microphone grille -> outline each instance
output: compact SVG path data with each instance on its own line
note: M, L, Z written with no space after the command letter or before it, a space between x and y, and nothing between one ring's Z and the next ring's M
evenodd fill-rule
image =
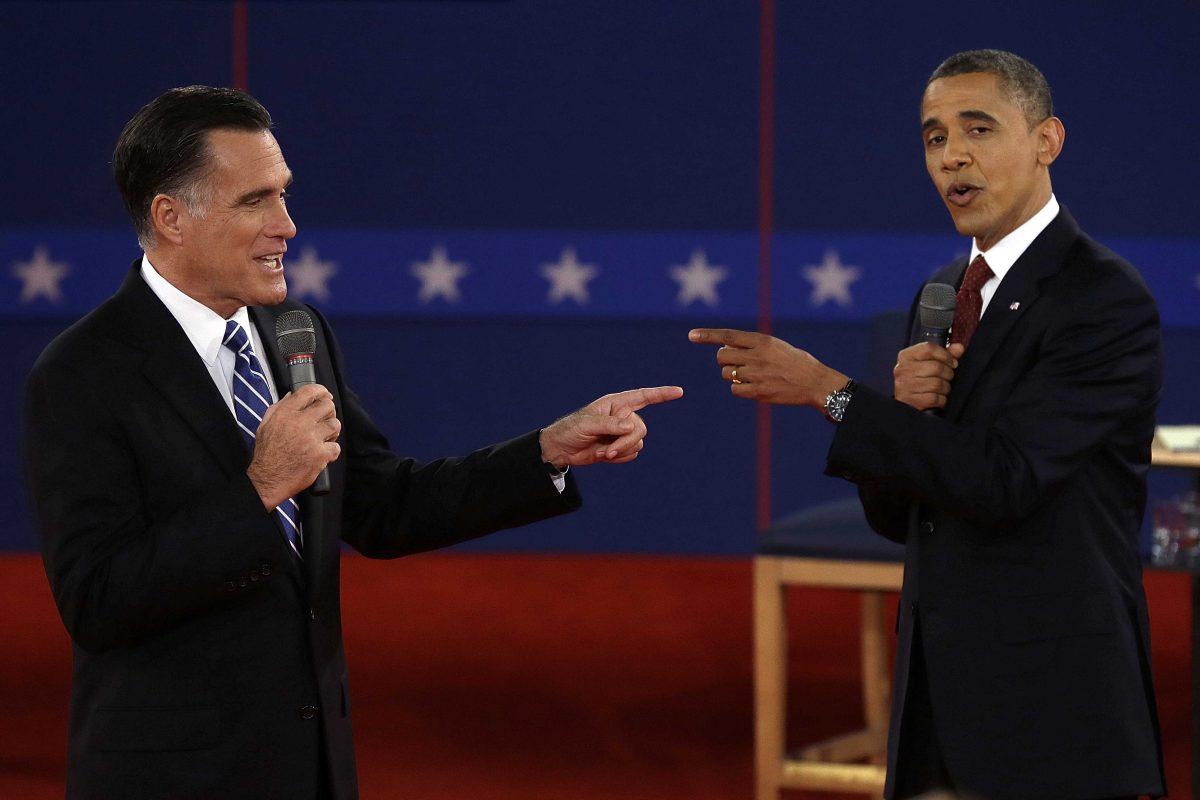
M940 283L929 283L923 289L919 303L920 324L925 328L946 330L952 326L956 304L956 292L953 286Z
M276 320L276 333L278 345L283 356L287 359L297 355L312 355L315 351L315 332L310 315L303 310L292 310L279 315Z

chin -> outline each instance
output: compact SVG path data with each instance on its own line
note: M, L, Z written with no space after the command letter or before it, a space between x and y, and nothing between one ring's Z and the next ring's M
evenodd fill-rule
M287 298L287 287L285 282L281 281L278 285L273 285L265 289L255 300L254 305L267 306L273 306L281 303Z
M980 226L977 220L971 220L969 214L955 213L958 209L951 212L952 221L958 233L963 236L968 236L974 238L978 236L980 232Z
M958 216L952 213L951 215L953 224L960 235L967 236L973 236L974 234L972 226Z

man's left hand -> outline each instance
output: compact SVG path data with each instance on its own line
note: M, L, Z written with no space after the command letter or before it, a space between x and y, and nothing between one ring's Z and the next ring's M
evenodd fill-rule
M721 345L716 355L723 379L731 382L731 392L736 396L776 404L808 405L823 410L827 396L845 386L850 378L826 366L807 352L774 337L760 333L726 329L695 329L689 332L689 340L695 343Z
M583 466L602 461L610 463L625 463L636 458L642 449L647 427L637 412L648 405L667 402L683 396L683 389L675 385L630 390L607 395L564 417L542 430L539 439L543 460L561 470L568 466Z

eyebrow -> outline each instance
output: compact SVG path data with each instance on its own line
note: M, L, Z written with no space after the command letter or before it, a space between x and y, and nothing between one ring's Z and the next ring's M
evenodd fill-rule
M241 205L267 196L275 193L274 187L262 187L245 193L237 198L234 202L234 205ZM290 170L283 190L285 190L293 184L294 177Z
M971 109L958 112L957 117L961 120L974 120L988 122L994 125L1000 125L999 121L993 116L982 110ZM943 125L938 118L932 117L925 120L922 124L922 131Z

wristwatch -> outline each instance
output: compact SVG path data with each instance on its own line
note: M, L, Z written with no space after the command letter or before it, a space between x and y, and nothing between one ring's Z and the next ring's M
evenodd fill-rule
M825 416L832 422L839 423L843 421L846 410L854 392L857 388L857 384L854 380L850 380L845 387L830 394L826 397L823 409Z

